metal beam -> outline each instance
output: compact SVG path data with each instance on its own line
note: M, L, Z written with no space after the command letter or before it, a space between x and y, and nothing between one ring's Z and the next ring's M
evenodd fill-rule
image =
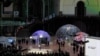
M43 16L42 21L44 21L45 15L45 0L42 0L42 1L43 10L42 8L43 12L42 18Z

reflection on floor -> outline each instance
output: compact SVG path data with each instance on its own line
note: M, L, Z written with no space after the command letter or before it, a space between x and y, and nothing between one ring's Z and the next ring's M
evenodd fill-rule
M30 53L34 53L38 54L39 53L46 54L48 51L50 53L54 51L50 49L31 49L27 52Z

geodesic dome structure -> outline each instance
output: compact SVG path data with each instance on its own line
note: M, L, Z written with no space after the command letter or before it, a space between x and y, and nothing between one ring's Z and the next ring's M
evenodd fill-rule
M50 42L50 36L47 32L42 30L37 30L39 31L34 32L31 37L31 38L35 40L38 45L40 41L40 39L44 39L42 38L47 39L43 41L47 41Z
M64 25L59 28L56 33L56 37L59 38L63 38L66 39L64 38L69 39L73 36L76 35L77 32L80 32L80 29L77 27L73 25L69 24L65 25Z

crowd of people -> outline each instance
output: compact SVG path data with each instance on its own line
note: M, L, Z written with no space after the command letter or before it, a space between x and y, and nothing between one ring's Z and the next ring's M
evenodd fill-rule
M70 56L68 52L64 52L62 51L58 52L60 51L49 53L48 51L47 54L37 53L39 54L35 53L30 53L23 55L22 54L23 51L21 47L20 49L20 46L16 47L18 46L14 46L12 43L12 46L6 46L6 47L2 44L0 44L0 50L1 48L0 52L0 56Z
M16 47L12 45L13 46L5 46L2 44L0 44L0 56L20 56L21 54L20 50L16 48Z
M12 42L12 46L5 46L2 44L0 44L0 56L23 56L22 53L22 51L23 51L21 46L18 46L18 47L14 45L13 44ZM58 49L58 50L59 51L50 53L44 54L40 53L36 54L38 53L29 53L25 55L24 56L69 56L71 55L67 52L64 52ZM78 56L82 56L83 55L84 56L84 46L81 45L83 45L87 42L77 41L73 40L75 41L72 43L74 54L75 52L79 52L78 55ZM80 48L80 52L79 50ZM63 45L62 44L62 46L63 46ZM26 50L27 50L27 49L26 48Z
M11 46L6 46L2 44L0 44L0 56L23 56L22 53L24 51L29 49L21 49L23 48L19 45L17 45L19 46L15 45L12 41ZM64 47L65 45L65 41L62 40L64 39L57 39L57 43L59 46L59 47L58 51L50 53L48 51L47 54L37 53L39 54L35 53L30 53L23 55L26 56L69 56L71 55L67 52L63 52L60 48L60 47ZM80 34L81 35L76 35L75 39L74 39L72 44L74 53L77 52L78 54L78 56L84 56L84 47L85 43L89 42L84 40L84 36ZM21 40L17 40L18 44L24 43L28 44L30 42L26 39L19 39ZM83 33L82 32L82 34L83 34Z
M85 43L90 42L85 40L85 39L88 35L87 34L83 32L80 32L75 35L77 36L75 36L72 44L74 53L76 53L77 51L78 55L79 56L84 56L84 53L85 49L84 51L85 47Z
M30 42L28 41L30 40L26 39L22 38L24 39L18 39L17 42L19 44L24 43L28 44Z

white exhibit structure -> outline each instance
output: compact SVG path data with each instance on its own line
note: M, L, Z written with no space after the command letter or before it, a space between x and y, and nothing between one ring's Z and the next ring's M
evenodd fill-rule
M15 45L16 43L16 38L14 37L10 37L0 36L0 44L3 44L5 46L11 46L12 44L10 43L14 42Z
M98 37L90 37L85 39L87 40L85 41L89 41L90 42L86 43L85 48L85 56L100 56L100 38Z

